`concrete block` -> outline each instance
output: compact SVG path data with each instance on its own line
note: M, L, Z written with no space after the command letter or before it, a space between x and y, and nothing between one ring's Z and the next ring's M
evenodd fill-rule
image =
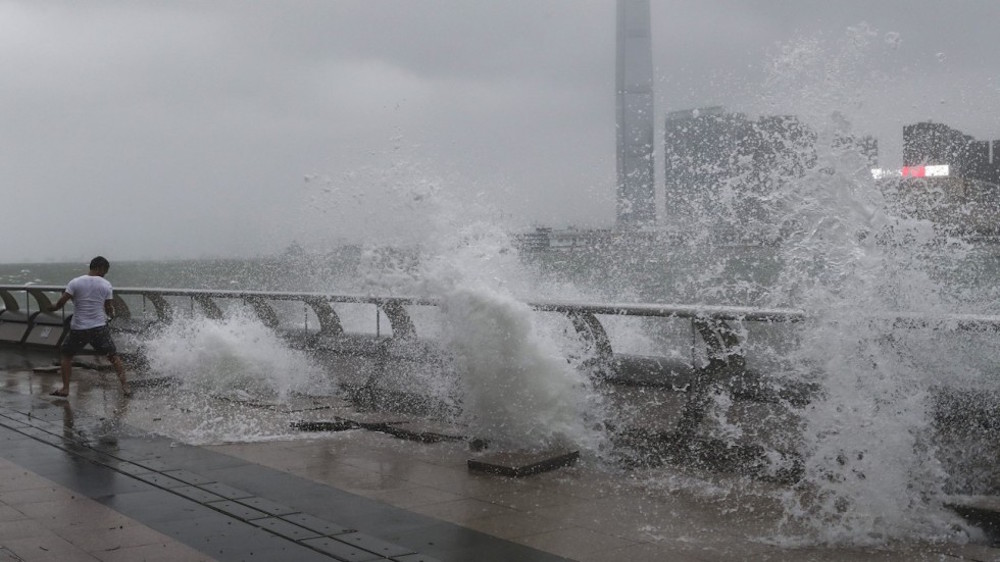
M579 451L559 450L546 450L542 451L497 452L485 454L479 457L468 460L468 470L485 472L512 477L521 477L548 471L573 464L579 457Z
M429 421L414 421L388 425L379 430L400 438L425 443L434 443L442 441L460 441L468 439L462 427L452 425L436 423Z

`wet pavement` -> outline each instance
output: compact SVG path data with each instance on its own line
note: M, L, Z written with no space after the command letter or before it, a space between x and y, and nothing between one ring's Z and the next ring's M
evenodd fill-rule
M586 462L519 479L470 471L466 462L474 456L464 442L445 439L431 443L403 439L385 432L357 429L301 435L283 435L257 441L193 446L156 431L168 414L162 400L140 384L131 400L121 397L113 378L78 370L69 400L47 396L58 385L58 375L34 373L31 367L48 364L51 356L0 352L0 522L0 560L276 560L517 561L900 560L1000 560L1000 551L985 544L903 543L876 548L782 547L773 540L773 525L781 510L767 495L742 494L720 487L713 497L702 482L680 472L615 471ZM260 417L274 413L262 407Z

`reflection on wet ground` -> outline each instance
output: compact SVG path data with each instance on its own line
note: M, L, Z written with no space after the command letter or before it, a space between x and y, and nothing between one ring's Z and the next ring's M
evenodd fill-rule
M123 399L113 375L78 369L69 400L46 396L58 383L58 375L32 373L31 366L45 364L51 357L15 355L5 358L0 399L1 457L216 560L253 559L533 560L994 560L999 552L982 544L898 543L875 549L783 546L774 529L783 515L775 499L780 484L659 467L625 471L585 457L572 466L522 479L470 472L466 462L475 455L464 441L418 442L364 429L304 434L291 429L289 420L321 420L352 409L338 399L297 397L282 403L242 404L200 396L173 403L154 387L137 383L133 399ZM206 437L199 447L181 441L181 435Z

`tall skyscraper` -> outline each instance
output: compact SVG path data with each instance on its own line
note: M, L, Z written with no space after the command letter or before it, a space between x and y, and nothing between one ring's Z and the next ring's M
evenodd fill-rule
M654 163L654 115L651 42L650 1L646 0L617 0L616 117L617 147L617 221L618 227L635 227L653 224L656 219Z

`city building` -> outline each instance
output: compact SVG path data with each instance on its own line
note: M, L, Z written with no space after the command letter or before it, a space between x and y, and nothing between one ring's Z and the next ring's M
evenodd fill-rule
M665 188L664 229L675 232L701 232L717 239L755 243L774 241L780 236L782 211L779 191L817 166L817 133L794 116L786 115L751 117L716 106L667 113L665 120ZM836 134L829 142L832 149L848 151L865 159L871 167L877 164L878 144L872 136L856 137L845 132Z
M706 211L722 203L725 184L732 175L738 146L745 133L747 120L743 114L728 113L721 107L710 107L668 113L665 120L665 154L664 163L665 185L665 199L664 226L671 230L686 230L699 224Z
M654 159L654 115L650 4L649 0L617 0L616 92L616 146L617 152L616 225L620 228L634 228L648 226L656 222Z
M913 166L941 164L949 165L951 176L988 183L1000 187L1000 140L978 140L946 125L930 122L923 122L904 126L903 131L903 150L904 166Z
M1000 233L1000 142L976 139L953 128L939 123L923 122L905 126L903 130L903 146L904 168L897 170L872 169L872 173L888 202L899 215L928 220L951 233L965 238L994 237Z

